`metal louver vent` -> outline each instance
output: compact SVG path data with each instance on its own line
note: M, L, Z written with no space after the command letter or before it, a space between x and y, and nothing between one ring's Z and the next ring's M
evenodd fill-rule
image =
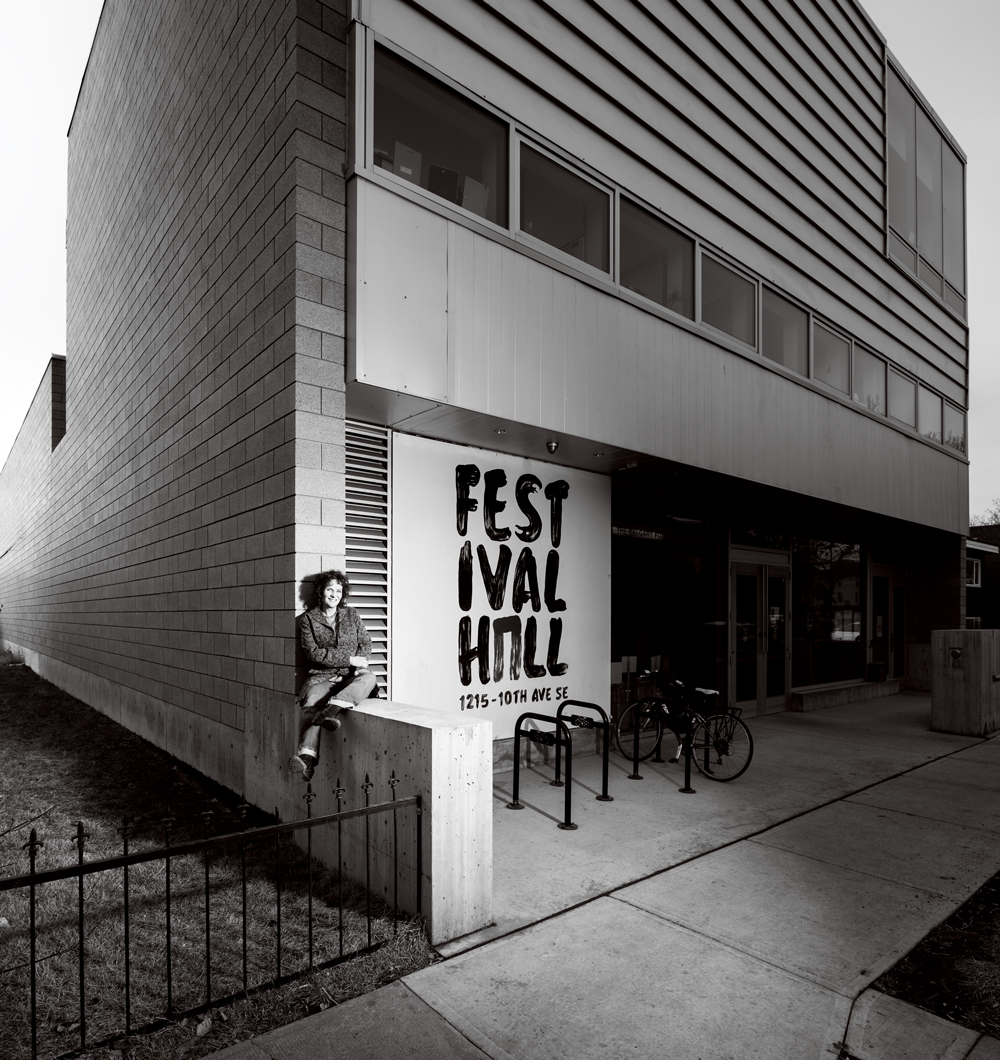
M346 571L351 583L351 603L359 612L372 639L371 669L376 674L384 695L391 697L389 684L390 578L391 545L390 540L390 432L382 427L346 421Z

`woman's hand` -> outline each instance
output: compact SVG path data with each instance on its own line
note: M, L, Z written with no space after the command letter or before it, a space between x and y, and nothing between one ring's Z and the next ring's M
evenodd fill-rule
M351 656L348 661L351 666L358 668L367 667L368 661L366 657L360 656Z

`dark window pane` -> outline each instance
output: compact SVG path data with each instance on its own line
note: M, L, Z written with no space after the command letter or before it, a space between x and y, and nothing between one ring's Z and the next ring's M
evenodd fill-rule
M605 272L609 270L609 234L610 198L608 194L525 144L520 147L520 227L522 231Z
M895 232L889 231L889 253L907 267L912 272L916 273L916 252L909 247L897 236Z
M933 290L938 297L943 297L943 283L941 275L927 263L921 255L919 261L918 276L925 284Z
M889 376L889 414L894 418L912 427L916 427L916 386L914 382L890 369Z
M793 686L806 686L863 677L866 645L862 635L861 560L860 545L833 541L795 538L793 542L792 563L793 605L792 609L793 637L792 654Z
M939 132L924 112L918 108L916 121L917 135L917 243L920 254L939 272L942 267L942 223L941 158L942 140Z
M621 285L685 317L694 318L694 246L693 241L622 197L620 207L620 235Z
M756 345L755 285L741 277L730 269L706 255L702 255L702 321L752 346Z
M966 449L965 438L965 416L964 412L946 403L944 407L944 443L964 453Z
M387 52L376 47L374 87L374 165L387 170L452 203L506 228L507 224L508 125Z
M946 283L945 292L945 300L954 310L964 317L966 312L966 306L965 299Z
M772 291L764 288L762 303L762 352L764 356L804 376L808 375L808 314Z
M882 415L886 415L886 366L885 362L864 350L856 347L854 357L853 390L854 400L871 411Z
M946 144L943 152L944 261L944 273L947 280L960 294L965 292L965 235L963 163Z
M849 363L850 347L848 342L820 325L814 327L814 378L819 381L844 393L849 393Z
M920 385L918 389L918 430L925 437L937 442L942 442L942 398Z
M889 223L903 239L912 245L916 245L916 161L915 138L915 103L913 97L891 67L888 74L888 171Z

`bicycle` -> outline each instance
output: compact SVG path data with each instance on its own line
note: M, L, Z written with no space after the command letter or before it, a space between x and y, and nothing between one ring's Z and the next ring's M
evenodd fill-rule
M620 753L631 762L634 758L636 724L639 729L639 761L644 761L659 752L665 729L669 729L677 739L677 751L669 762L676 763L683 752L683 741L690 733L692 758L698 771L707 778L723 782L734 780L746 771L753 756L753 741L749 730L739 716L739 708L721 709L712 701L719 695L715 689L690 688L680 681L653 674L654 681L662 695L645 698L628 706L618 720L615 730L616 743Z

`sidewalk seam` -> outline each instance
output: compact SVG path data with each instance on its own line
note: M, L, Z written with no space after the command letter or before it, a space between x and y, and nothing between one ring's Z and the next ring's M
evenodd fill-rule
M711 849L694 854L671 865L588 897L574 904L533 921L513 927L506 931L474 944L458 953L442 957L448 961L494 942L535 926L582 907L604 897L614 897L617 892L646 881L741 842L751 840L794 820L838 802L846 801L862 792L899 778L933 763L974 747L984 744L997 737L972 738L974 742L865 785L747 834L731 840Z
M474 1046L493 1060L517 1060L470 1022L424 985L419 990L404 979L399 981L420 1000L439 1015Z

